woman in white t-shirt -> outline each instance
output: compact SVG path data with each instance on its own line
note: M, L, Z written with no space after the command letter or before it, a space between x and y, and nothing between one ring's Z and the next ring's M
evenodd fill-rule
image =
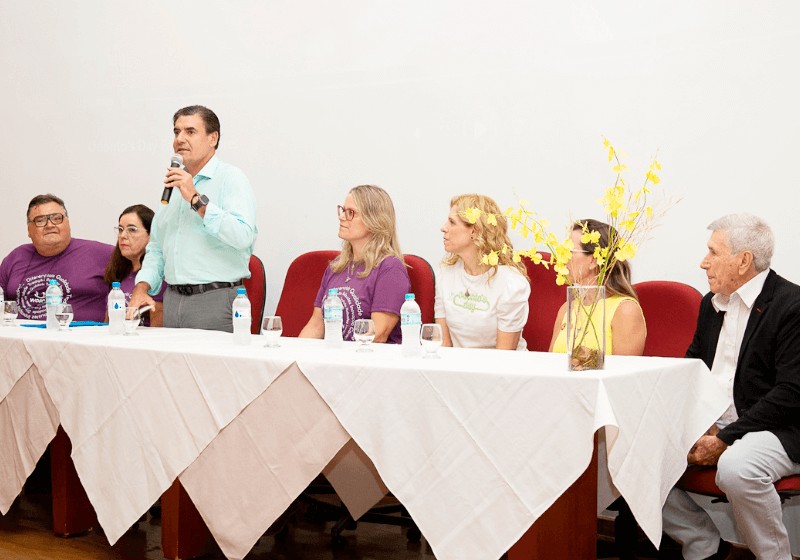
M508 236L506 220L495 201L485 195L466 194L453 197L447 220L441 229L444 235L444 247L448 254L441 264L436 280L435 321L443 327L443 346L526 350L526 343L521 334L528 318L530 285L524 264L513 262L511 241ZM494 251L500 251L497 265L482 264L482 257ZM481 215L471 224L467 212L471 208L481 209ZM490 224L489 220L496 220L496 225Z

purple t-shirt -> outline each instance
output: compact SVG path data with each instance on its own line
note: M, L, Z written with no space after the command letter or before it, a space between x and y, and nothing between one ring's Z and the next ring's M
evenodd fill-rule
M127 277L120 282L120 289L125 293L126 304L130 302L130 298L135 285L136 272L131 272ZM155 302L163 302L163 296L168 286L167 282L162 282L161 289L157 295L151 296Z
M94 241L73 238L65 251L53 257L44 257L38 254L32 244L23 245L13 250L0 264L0 284L3 288L7 299L15 298L18 304L20 319L46 320L45 293L49 279L57 279L64 295L63 302L73 304L74 320L103 322L106 311L106 302L109 289L103 278L105 268L113 250L111 245Z
M399 316L404 297L410 288L409 277L404 263L396 257L391 256L386 258L363 279L357 275L365 269L362 263L351 273L348 269L334 274L328 266L325 272L314 305L321 309L329 288L338 288L338 295L343 304L343 339L353 341L354 320L361 318L370 318L373 312L382 312L391 313ZM401 330L399 320L386 342L399 344L401 340Z

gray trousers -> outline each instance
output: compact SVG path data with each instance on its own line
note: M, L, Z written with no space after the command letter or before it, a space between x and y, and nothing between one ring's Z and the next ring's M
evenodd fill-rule
M172 328L192 328L233 332L232 321L232 303L237 294L237 287L223 288L195 295L182 295L171 289L167 289L164 294L163 309L164 326Z
M777 437L769 431L748 433L728 448L720 457L717 467L716 483L725 493L734 513L736 528L746 544L759 560L791 560L790 545L786 528L783 523L780 499L773 486L774 482L785 476L800 473L800 463L795 463L789 458ZM671 537L682 544L682 552L685 560L701 560L714 554L717 550L720 536L718 530L709 516L685 491L673 487L667 498L663 511L664 531Z

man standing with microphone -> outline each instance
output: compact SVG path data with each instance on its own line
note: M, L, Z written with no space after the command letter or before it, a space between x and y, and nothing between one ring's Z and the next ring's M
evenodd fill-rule
M158 293L164 280L170 285L164 296L164 326L207 329L232 332L231 305L243 278L249 278L249 261L257 233L255 196L247 178L238 168L220 161L216 156L220 135L220 123L215 113L204 106L189 106L177 111L173 117L174 133L173 147L175 154L182 157L184 168L174 156L164 182L163 206L152 222L150 238L130 302L133 307L154 303L150 295Z

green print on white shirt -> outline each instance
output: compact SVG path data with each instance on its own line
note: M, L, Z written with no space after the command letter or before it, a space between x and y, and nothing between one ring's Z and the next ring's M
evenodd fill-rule
M469 311L472 312L478 311L485 312L490 309L490 304L488 299L485 295L473 294L468 295L461 293L457 293L453 295L452 300L454 305Z

